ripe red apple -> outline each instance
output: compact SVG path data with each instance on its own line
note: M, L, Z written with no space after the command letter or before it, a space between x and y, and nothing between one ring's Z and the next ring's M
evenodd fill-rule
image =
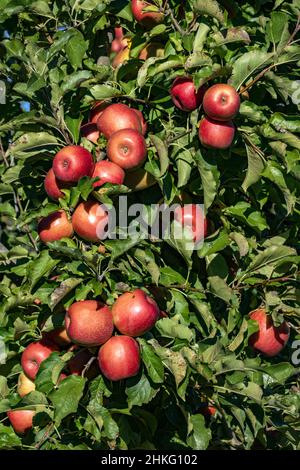
M34 380L36 376L39 369L40 365L43 361L49 357L52 352L59 351L59 348L54 344L48 341L42 339L42 340L35 342L29 344L25 349L22 354L21 359L21 364L22 368L26 375L29 379Z
M80 146L76 145L71 145L65 147L56 154L53 161L53 170L57 178L62 181L67 182L76 182L84 176L90 176L93 170L93 158L90 152L84 148Z
M71 375L81 376L85 368L89 362L94 357L92 353L87 349L81 349L68 363L68 368ZM95 359L89 366L84 375L90 380L98 375L99 375L99 368L97 359Z
M72 224L75 232L82 238L88 241L95 242L99 241L103 239L105 235L105 229L108 223L109 219L108 213L105 210L100 203L92 200L89 200L78 205L73 214L72 219Z
M234 138L235 132L235 127L232 121L225 122L215 121L208 117L204 117L200 122L199 129L198 133L201 144L206 147L218 149L227 149L231 145Z
M164 45L160 43L156 43L154 42L146 45L141 51L139 55L139 59L142 60L146 60L151 57L164 57Z
M128 378L134 376L138 373L140 366L140 352L138 343L132 338L128 336L113 336L100 348L98 356L99 366L104 376L109 380L116 381Z
M162 23L164 19L164 14L160 12L156 6L152 2L141 0L131 0L131 6L133 15L137 22L141 24L147 28L151 28L158 24ZM145 8L149 8L150 6L152 10L146 11Z
M90 122L81 126L80 133L81 131L81 136L96 144L97 144L100 134L98 129L96 123L92 123Z
M191 228L193 236L193 242L197 243L204 238L207 234L207 220L204 214L202 209L199 205L195 204L186 204L182 207L178 206L177 207L174 212L174 217L176 221L180 222L183 226Z
M111 49L110 47L111 52L115 52L117 53L123 49L128 45L128 40L125 38L124 37L123 28L121 27L116 27L114 28L115 38L112 42L111 45Z
M205 405L199 410L202 415L209 418L215 415L217 411L217 409L213 406Z
M96 163L94 169L92 176L93 178L98 177L101 179L93 184L94 187L100 187L105 183L109 183L122 185L125 177L125 172L121 167L114 163L109 161L102 160L102 161Z
M216 84L209 88L206 92L203 99L203 108L206 114L212 119L220 121L230 121L236 116L239 111L240 105L240 98L235 88L230 85L226 84Z
M107 146L107 155L110 160L125 170L136 168L142 165L147 155L147 149L146 142L142 134L136 130L132 129L124 129L116 132L109 138Z
M105 109L109 106L110 106L110 102L104 101L96 101L93 105L90 112L89 118L89 122L95 124L97 124L97 122L99 118Z
M257 321L259 328L257 332L250 336L249 340L249 344L258 351L269 357L277 356L286 345L288 341L290 333L290 329L287 323L283 322L279 327L274 326L273 321L271 316L266 314L265 308L261 308L251 312L249 315L251 319Z
M70 345L71 341L69 337L65 328L66 327L58 327L50 331L43 334L43 338L44 338L49 341L54 343L59 346L59 347L64 348Z
M68 309L65 318L65 324L67 333L69 337L74 343L89 347L96 346L103 344L112 336L113 326L112 314L108 306L93 300L86 300L73 303Z
M18 394L22 397L26 396L26 395L35 390L35 386L34 382L27 377L23 372L21 372L18 379L18 384L17 388Z
M65 237L69 238L73 236L73 229L72 224L69 220L67 215L65 211L60 210L55 212L54 212L45 217L41 219L38 225L38 231L41 242L42 241L45 243L56 241L61 239Z
M113 134L118 131L122 129L134 129L141 132L141 124L139 119L136 113L130 108L126 105L121 103L117 103L111 105L106 108L100 116L97 122L98 129L102 132L107 139Z
M141 289L137 289L131 292L127 292L119 296L112 308L113 321L116 327L122 334L135 337L142 335L153 327L158 319L160 318L160 309L154 300Z
M133 108L132 109L137 115L140 121L141 125L141 131L143 135L145 135L147 131L147 123L141 111L137 109Z
M197 92L194 83L192 79L188 77L177 77L173 83L170 91L172 100L176 107L184 111L188 112L192 111L196 109L201 105L206 88L205 86L200 87Z
M31 410L11 410L7 412L7 414L8 418L15 432L19 434L24 434L30 430L32 428L33 424L33 418L35 414L35 411Z
M65 196L61 189L65 189L70 186L69 185L60 181L56 178L55 174L52 168L48 171L48 172L45 178L44 183L44 187L46 192L48 196L54 200L59 200L57 199L62 198Z

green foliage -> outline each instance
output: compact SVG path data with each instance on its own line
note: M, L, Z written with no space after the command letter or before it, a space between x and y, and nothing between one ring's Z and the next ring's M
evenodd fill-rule
M6 86L6 105L0 105L0 211L1 225L0 264L1 275L0 336L8 358L0 367L0 448L81 449L262 449L299 449L299 366L292 364L292 343L300 334L299 283L300 172L299 65L299 1L183 1L155 2L166 6L164 23L148 31L134 21L129 2L88 0L78 1L9 1L1 2L0 22L1 40L0 75ZM144 286L169 316L158 321L154 329L139 339L143 366L138 376L119 383L109 382L100 375L92 380L72 375L60 382L58 378L69 357L63 352L53 354L43 363L36 380L37 391L20 400L15 391L23 347L40 337L42 332L62 325L65 309L76 300L97 297L111 305L120 292ZM48 200L42 183L56 152L64 146L78 143L91 150L96 158L103 158L103 144L95 145L80 136L80 124L87 120L92 102L110 99L141 109L148 123L148 158L144 167L155 177L156 185L138 193L108 185L94 193L91 179L85 177L56 204ZM188 251L184 241L147 240L141 233L125 240L106 240L102 250L75 237L43 246L37 236L37 221L60 207L71 213L79 202L90 197L117 204L120 193L127 194L130 201L143 203L149 211L152 203L162 200L171 205L184 192L194 202L203 203L210 225L209 235L198 251ZM169 90L175 76L190 74L197 86L228 81L241 93L242 102L234 144L226 152L202 148L197 137L197 125L203 113L201 108L189 114L179 111L172 103ZM248 312L264 304L278 325L284 317L292 327L289 345L275 359L261 356L248 347L248 338L258 327L248 319ZM115 24L121 24L132 43L129 61L114 70L110 64L109 44ZM33 432L25 438L15 435L4 414L10 408L36 407ZM153 40L162 44L165 56L139 60L139 52ZM208 403L218 410L212 418L202 413ZM19 106L24 100L30 104L29 113Z

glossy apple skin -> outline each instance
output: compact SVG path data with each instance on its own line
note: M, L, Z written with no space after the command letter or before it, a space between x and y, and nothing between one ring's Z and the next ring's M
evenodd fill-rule
M49 341L54 343L58 346L62 348L68 347L71 343L71 341L68 335L67 334L65 327L58 327L50 331L43 334L43 338L44 338Z
M275 327L271 316L266 314L265 308L260 308L250 313L249 315L251 319L257 321L259 325L259 330L249 337L249 345L266 356L269 357L273 357L280 353L287 343L289 338L290 333L290 329L287 323L283 322L279 327Z
M68 363L68 368L71 375L81 376L85 368L94 355L87 349L81 349ZM84 375L90 380L100 374L97 358L93 361L85 372Z
M172 100L176 107L183 111L190 112L196 109L201 105L206 88L202 85L196 93L196 88L192 79L188 77L177 77L173 83L170 91Z
M164 55L164 45L160 43L151 43L146 45L142 50L139 55L139 59L142 60L146 60L151 57L163 57Z
M65 318L65 325L68 336L75 343L84 346L92 347L100 345L104 343L112 336L113 330L113 323L111 311L108 306L93 300L86 300L73 303L68 309Z
M203 99L203 108L206 115L215 120L222 121L230 121L238 114L240 106L240 97L235 88L230 85L226 84L216 84L209 88L206 92Z
M97 124L97 122L99 118L103 112L110 104L109 102L101 101L96 101L92 107L90 112L89 119L89 123Z
M112 313L114 325L115 325L119 332L125 335L136 337L142 335L153 327L158 319L160 318L160 310L156 302L141 289L137 289L131 292L127 292L119 296L112 308Z
M205 116L200 122L199 129L198 133L200 141L202 145L209 148L222 149L226 149L230 147L233 141L235 134L235 127L232 121L225 122L215 121Z
M124 181L125 176L125 172L121 167L110 161L103 160L96 163L94 169L92 176L93 178L98 177L101 179L92 184L95 187L99 187L106 183L109 183L122 185Z
M54 172L52 168L48 171L48 172L45 178L44 183L44 187L47 194L51 199L56 200L65 196L61 189L66 189L69 185L62 182L57 179Z
M146 189L156 184L156 181L154 177L143 168L139 168L127 173L125 177L124 184L128 187L134 191L141 191Z
M38 231L40 239L43 243L53 242L65 237L69 238L73 236L73 229L72 224L69 220L67 215L64 210L60 210L52 213L45 217L41 219L38 225Z
M98 129L102 132L107 139L116 132L123 129L134 129L141 132L141 124L139 119L136 113L130 108L126 105L121 103L117 103L109 106L105 109L99 118L97 122Z
M145 135L147 131L148 125L147 127L147 123L141 111L137 109L132 108L132 109L137 115L140 121L141 125L141 131L143 135Z
M138 344L132 337L126 336L112 336L100 349L98 355L98 359L100 370L107 379L114 381L125 379L134 376L139 372L140 364L140 353Z
M89 151L82 147L77 145L71 145L65 147L58 152L55 156L53 162L53 170L57 179L66 182L72 182L74 183L84 176L91 176L93 169L94 164L92 155Z
M35 411L31 410L11 410L6 413L13 428L14 430L17 434L24 434L30 430L32 428L33 424L33 418L35 414Z
M207 220L200 206L196 204L186 204L182 207L178 206L174 212L174 216L175 220L179 222L183 225L192 229L193 239L194 242L197 243L205 238L207 234Z
M78 205L73 214L72 219L72 224L75 232L82 238L87 241L95 242L99 241L103 239L105 234L105 229L108 223L108 214L103 208L101 204L93 200L89 200Z
M147 148L145 139L141 133L133 129L123 129L113 134L108 141L107 148L107 155L110 161L111 161L118 165L125 170L137 168L145 161L147 154Z
M96 123L92 123L90 122L81 126L80 132L82 137L84 137L95 144L97 144L100 134L98 129Z
M28 345L23 352L21 358L21 365L24 372L29 379L34 380L36 376L39 369L40 365L43 361L49 357L52 352L59 351L57 345L45 340L39 340L41 341L34 342Z
M153 3L145 1L139 0L131 0L131 6L133 15L137 22L144 26L146 29L151 28L158 24L162 23L164 19L164 15L158 11L157 12L153 11L154 12L148 11L143 11L145 7L154 6Z
M25 374L26 373L21 372L18 379L18 383L17 390L20 397L24 397L25 396L31 392L35 390L35 385L33 381L28 378Z

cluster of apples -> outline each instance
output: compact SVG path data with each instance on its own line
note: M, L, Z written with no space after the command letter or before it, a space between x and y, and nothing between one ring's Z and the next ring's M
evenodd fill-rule
M139 168L147 157L147 146L144 136L147 130L147 124L142 113L138 110L121 103L112 104L98 101L91 111L90 122L83 126L83 136L96 143L101 133L107 140L107 154L108 160L104 160L94 163L92 154L82 146L76 145L69 145L60 150L53 159L52 167L48 172L44 182L44 186L48 196L54 200L64 197L63 189L67 189L78 182L80 178L87 176L100 179L93 184L96 190L105 183L120 184L124 182L125 172ZM73 214L71 221L64 210L57 211L41 219L38 228L40 238L44 243L56 241L64 237L72 237L74 232L86 241L96 242L102 239L108 220L108 214L97 201L91 199L78 205Z
M86 300L73 303L67 310L65 317L65 327L57 328L44 334L41 340L30 343L23 352L21 358L22 371L19 377L17 393L22 397L35 390L35 379L42 362L54 352L65 348L76 353L67 364L65 369L58 378L58 384L70 375L85 375L89 380L101 373L108 379L112 381L117 381L135 376L139 371L141 362L139 344L134 338L142 335L152 329L158 319L166 314L161 312L155 301L141 289L135 289L134 291L121 294L110 309L107 305L95 300ZM22 434L31 428L35 410L9 410L7 415L16 432ZM119 333L113 336L115 327ZM94 348L100 347L98 354Z
M236 90L230 85L222 83L214 85L207 89L205 85L201 86L197 92L193 80L189 77L177 77L173 83L170 92L172 100L176 107L183 111L190 112L200 107L201 103L206 116L199 122L199 129L198 133L201 144L206 147L220 149L225 149L231 146L235 133L235 127L232 120L238 114L240 106L240 98Z

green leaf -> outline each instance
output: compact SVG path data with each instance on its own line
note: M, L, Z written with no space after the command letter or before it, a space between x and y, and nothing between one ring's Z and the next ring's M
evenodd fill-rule
M177 388L181 384L185 377L187 372L187 364L184 358L180 352L173 351L168 348L161 347L157 341L153 339L148 342L153 346L156 353L161 359L163 363L170 371L173 374Z
M3 450L12 450L20 446L21 444L21 438L16 435L12 427L9 427L1 423L0 424L0 448Z
M27 275L29 288L32 289L42 277L50 273L59 262L59 260L56 260L51 257L48 250L47 252L46 250L41 252L41 254L34 260L30 263L27 269Z
M194 11L200 15L207 15L217 19L221 24L224 24L225 20L225 18L222 10L218 2L214 0L212 0L208 2L204 0L197 0L193 2L193 7Z
M202 182L204 195L204 203L206 211L212 204L215 198L219 184L220 173L216 166L213 162L211 163L204 159L199 150L195 156L195 160L198 167Z
M152 346L148 344L144 339L140 338L138 340L141 350L142 359L147 370L148 375L154 383L163 383L164 379L164 368L161 360L156 354Z
M256 183L261 177L261 173L263 172L265 165L265 161L262 155L253 148L252 146L246 145L247 154L248 160L248 166L246 175L244 181L242 185L242 189L246 192L250 186Z
M205 423L205 417L201 414L197 414L189 417L188 426L189 431L187 440L187 444L194 450L205 450L208 446L212 436L210 429L206 428Z
M141 406L150 402L154 398L158 391L158 389L152 387L149 381L143 373L141 377L134 377L126 380L126 387L125 391L128 398L128 407L131 408L134 406Z
M72 413L76 413L79 403L82 396L85 385L86 379L79 376L71 375L66 378L59 384L57 389L50 394L49 397L54 407L54 414L55 422L58 426L64 418Z
M73 34L65 46L65 50L69 60L71 64L75 70L81 67L82 61L85 54L88 48L88 42L84 38L83 34L78 30L74 30Z
M150 140L155 147L159 157L160 163L160 174L157 176L162 178L168 169L169 165L168 151L167 147L163 141L155 135L151 135L149 136Z
M238 90L253 74L259 71L270 63L273 54L258 50L254 50L244 53L234 62L232 70L232 75L229 81L232 86Z
M103 100L119 96L122 93L119 89L109 85L96 85L90 88L90 92L96 101L97 100Z
M166 337L184 339L190 342L193 339L194 335L193 331L188 327L179 323L179 319L174 317L172 318L163 318L157 321L155 326L158 330L162 336Z

